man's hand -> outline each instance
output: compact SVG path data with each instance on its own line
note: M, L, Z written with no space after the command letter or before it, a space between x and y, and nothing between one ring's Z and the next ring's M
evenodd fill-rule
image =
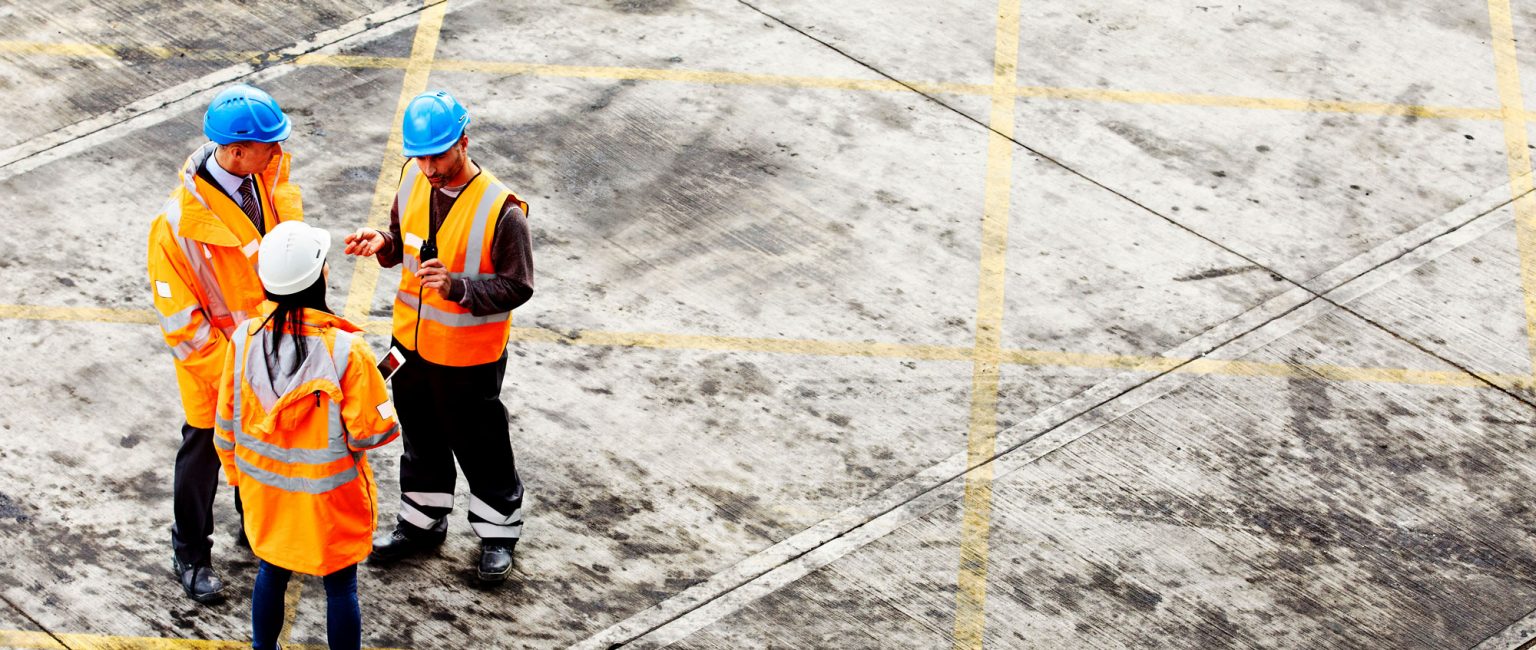
M439 259L433 259L422 263L415 275L421 281L423 288L436 289L441 297L447 299L452 280L450 273Z
M348 255L371 257L377 253L385 244L387 240L379 231L366 227L344 237L345 248L344 253Z

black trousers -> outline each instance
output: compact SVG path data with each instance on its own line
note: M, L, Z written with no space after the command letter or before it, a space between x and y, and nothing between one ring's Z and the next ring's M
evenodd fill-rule
M504 353L497 362L469 367L443 366L426 361L395 341L391 343L403 352L406 361L392 379L394 400L402 430L404 450L400 463L401 506L397 526L410 537L440 538L445 535L456 481L455 457L471 488L468 521L483 543L513 544L521 537L523 486L517 471L510 441L507 412L499 397L508 359Z
M213 429L192 427L189 423L182 426L182 442L176 456L173 483L174 524L172 528L173 549L177 558L186 566L205 566L211 563L213 523L212 507L219 481L220 463L213 441ZM244 515L237 488L234 492L236 512Z

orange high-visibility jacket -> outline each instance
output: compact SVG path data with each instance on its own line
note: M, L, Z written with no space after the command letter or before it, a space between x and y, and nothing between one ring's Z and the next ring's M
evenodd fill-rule
M213 155L217 145L209 142L192 154L183 165L180 181L151 225L148 242L148 274L163 336L174 357L179 388L187 422L194 427L212 428L224 345L235 325L252 316L265 297L256 270L260 234L237 203L197 174L207 158ZM283 152L255 179L267 232L279 222L302 219L302 203L299 188L287 180L291 157Z
M382 377L359 328L338 316L304 309L299 338L286 333L275 355L278 364L269 368L266 353L272 346L272 326L256 318L238 326L223 363L214 440L226 477L240 489L246 533L255 556L291 571L323 576L361 561L370 553L377 512L377 488L364 451L387 444L401 432ZM307 346L307 357L296 373L292 366L300 340ZM268 302L263 308L263 317L274 307Z
M414 274L420 267L420 248L430 236L430 183L415 164L407 163L396 197L400 222L404 270L393 310L393 335L405 348L417 351L423 359L441 365L462 367L494 362L503 355L510 335L511 311L477 316L467 308L441 296L436 290L421 291L421 282ZM454 278L484 279L496 276L491 256L494 229L506 201L514 201L526 214L529 206L506 189L491 173L483 171L463 189L436 234L438 257Z

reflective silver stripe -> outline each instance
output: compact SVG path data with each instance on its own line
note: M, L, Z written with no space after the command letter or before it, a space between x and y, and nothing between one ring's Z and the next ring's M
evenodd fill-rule
M332 352L332 361L336 374L335 381L338 387L344 386L343 380L350 361L350 351L354 337L351 333L336 329ZM348 442L349 435L342 417L342 409L340 404L332 403L330 409L328 439L331 450L341 453L351 453L351 446Z
M496 273L477 273L464 272L452 274L454 278L464 278L472 280L482 280L496 277ZM414 273L420 269L420 262L415 255L409 254L405 254L403 258L403 263L407 272Z
M402 224L404 221L404 215L409 204L417 177L420 173L419 168L412 159L407 159L406 166L402 178L400 186L397 191L396 205Z
M479 203L476 207L466 246L466 253L462 270L467 273L478 273L481 267L481 259L483 243L491 211L501 197L505 196L509 193L498 183L492 182L484 191Z
M214 155L218 145L212 142L208 142L203 145L190 156L183 169L183 179L186 190L196 198L202 205L207 206L207 202L199 193L194 179L206 159Z
M522 530L522 524L510 525L497 525L480 522L471 522L471 527L479 537L493 539L512 539L519 538Z
M165 214L173 235L208 301L205 306L205 317L211 320L221 320L228 318L237 323L246 319L245 312L231 312L217 277L208 261L204 245L194 240L179 235L179 221L181 217L181 202L174 196L167 202Z
M183 329L191 324L192 316L194 312L201 308L195 304L168 316L160 316L159 319L162 331L168 335L173 332Z
M194 334L191 340L172 346L171 350L173 355L176 359L184 361L204 347L210 338L211 328L208 321L204 320Z
M520 507L511 514L505 516L487 504L471 494L469 510L473 514L485 520L485 523L501 525L508 525L521 521L522 516Z
M317 494L328 492L344 485L358 478L359 473L355 464L333 475L318 479L285 476L256 467L237 455L236 461L240 471L244 474L265 485L290 492Z
M224 451L233 451L235 447L235 443L218 435L214 435L213 439L215 446Z
M242 429L242 385L245 381L245 369L247 365L247 361L244 351L247 341L250 337L248 326L243 322L237 329L232 339L235 364L234 371L233 394L233 414L230 430L238 434Z
M324 465L347 457L349 451L343 450L339 453L330 448L292 448L284 447L264 441L249 435L240 430L234 430L237 444L269 459L286 464Z
M403 496L409 498L416 503L426 507L452 508L453 504L453 494L449 493L434 493L412 492L404 492Z
M451 327L465 327L502 322L509 320L511 312L500 312L478 317L469 313L453 313L445 311L429 304L422 307L416 296L402 290L397 292L396 299L408 307L417 310L421 318L429 320Z
M220 429L233 432L235 427L233 420L220 417L216 415L216 426Z
M350 358L350 351L355 336L348 332L337 329L335 334L334 347L332 351L332 359L335 367L338 386L346 372Z
M399 515L401 519L419 528L426 529L433 529L441 520L433 520L422 513L410 504L402 501Z
M393 423L389 429L382 433L362 438L352 440L350 445L354 448L368 448L376 446L383 443L383 442L399 432L400 426L398 423Z

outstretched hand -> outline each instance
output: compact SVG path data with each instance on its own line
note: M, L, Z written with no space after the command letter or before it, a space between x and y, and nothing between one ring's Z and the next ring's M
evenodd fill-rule
M359 229L355 232L344 237L345 248L343 253L355 256L359 255L367 257L375 255L386 243L386 238L377 230L365 227Z

